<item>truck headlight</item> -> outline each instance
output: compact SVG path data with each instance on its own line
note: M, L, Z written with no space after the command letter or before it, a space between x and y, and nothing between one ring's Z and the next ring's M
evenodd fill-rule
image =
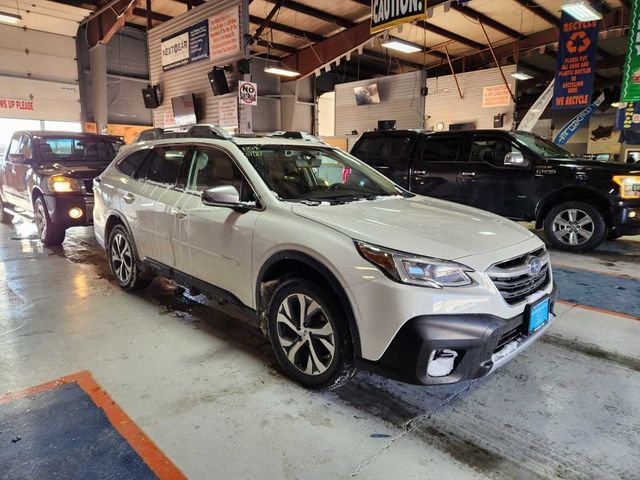
M75 179L62 175L53 175L48 180L48 186L50 191L56 193L62 193L77 192L81 191L81 187L79 182Z
M467 266L454 262L409 254L385 248L359 241L355 241L356 248L364 258L375 265L389 277L398 282L413 285L433 288L454 287L469 285L473 282L467 273L474 271Z
M640 176L626 175L618 175L613 177L613 181L620 186L620 194L621 198L626 199L640 199Z

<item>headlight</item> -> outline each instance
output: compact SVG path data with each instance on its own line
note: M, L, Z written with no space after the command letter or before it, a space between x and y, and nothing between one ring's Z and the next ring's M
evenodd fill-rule
M469 285L473 282L467 273L474 271L467 266L454 262L413 255L388 249L358 241L354 243L361 255L379 268L388 276L398 282L408 284L434 288L453 287Z
M636 199L640 198L640 176L633 176L622 175L618 176L614 176L613 181L620 186L620 196L624 199Z
M50 192L60 193L77 192L81 191L81 187L79 182L75 179L61 175L56 175L48 178L48 184Z

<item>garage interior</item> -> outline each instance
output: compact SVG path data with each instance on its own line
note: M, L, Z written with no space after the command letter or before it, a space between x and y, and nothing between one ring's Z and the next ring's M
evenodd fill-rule
M340 389L324 392L305 389L285 376L263 334L239 321L225 305L159 277L142 292L126 293L118 288L92 227L71 228L62 246L44 247L32 219L18 215L0 232L0 478L88 478L461 479L640 479L640 235L607 240L589 253L568 253L548 246L558 293L555 323L534 345L496 372L484 378L440 386L414 386L362 371ZM515 130L556 76L563 0L429 0L422 18L371 34L372 1L356 0L328 3L317 0L122 0L97 2L81 0L0 1L0 158L6 157L13 132L23 130L101 133L119 137L127 144L149 128L183 128L170 99L193 94L199 123L219 125L234 134L297 131L313 133L330 145L349 152L362 133L380 129L388 119L396 129L452 130L460 128ZM617 123L634 0L589 1L601 11L592 90L605 99L562 147L575 155L613 163L640 161L640 145L619 142ZM238 49L220 52L219 58L169 65L163 57L164 41L233 8ZM554 110L543 106L531 131L552 141L580 110ZM381 103L358 107L353 89L376 84ZM238 104L239 81L257 83L257 106ZM146 108L142 89L161 92L158 106ZM393 38L416 49L410 54L384 47ZM500 90L500 99L487 99L487 86ZM223 81L207 76L215 67L224 72ZM294 77L266 71L277 66ZM534 222L519 222L538 235Z

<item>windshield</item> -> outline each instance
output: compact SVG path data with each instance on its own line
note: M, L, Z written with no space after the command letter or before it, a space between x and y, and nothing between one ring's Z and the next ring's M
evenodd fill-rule
M574 158L574 155L550 141L532 133L520 132L514 132L513 135L518 143L527 147L535 153L544 158Z
M340 203L362 199L372 199L378 196L410 195L391 181L353 157L336 149L318 147L270 145L252 145L239 147L268 186L281 200Z
M114 140L86 137L88 138L68 137L48 137L39 139L40 158L44 162L53 162L57 163L66 162L109 162L114 158L122 144Z

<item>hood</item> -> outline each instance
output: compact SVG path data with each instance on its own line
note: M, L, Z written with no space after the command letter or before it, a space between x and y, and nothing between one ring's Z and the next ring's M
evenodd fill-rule
M516 223L491 213L457 204L427 197L416 196L411 198L401 198L395 197L369 201L364 200L343 205L332 205L309 206L295 203L292 210L295 214L319 223L345 234L354 239L405 252L443 259L450 260L497 250L523 242L531 238L533 234Z
M552 159L551 157L550 161L555 162L564 167L586 170L596 170L604 173L609 172L613 174L640 174L640 164L611 162L593 160L589 160L577 158L573 159Z
M110 162L100 162L82 163L78 162L52 163L40 164L37 166L37 170L40 174L48 176L57 175L64 175L78 179L92 179L96 177L106 169Z

